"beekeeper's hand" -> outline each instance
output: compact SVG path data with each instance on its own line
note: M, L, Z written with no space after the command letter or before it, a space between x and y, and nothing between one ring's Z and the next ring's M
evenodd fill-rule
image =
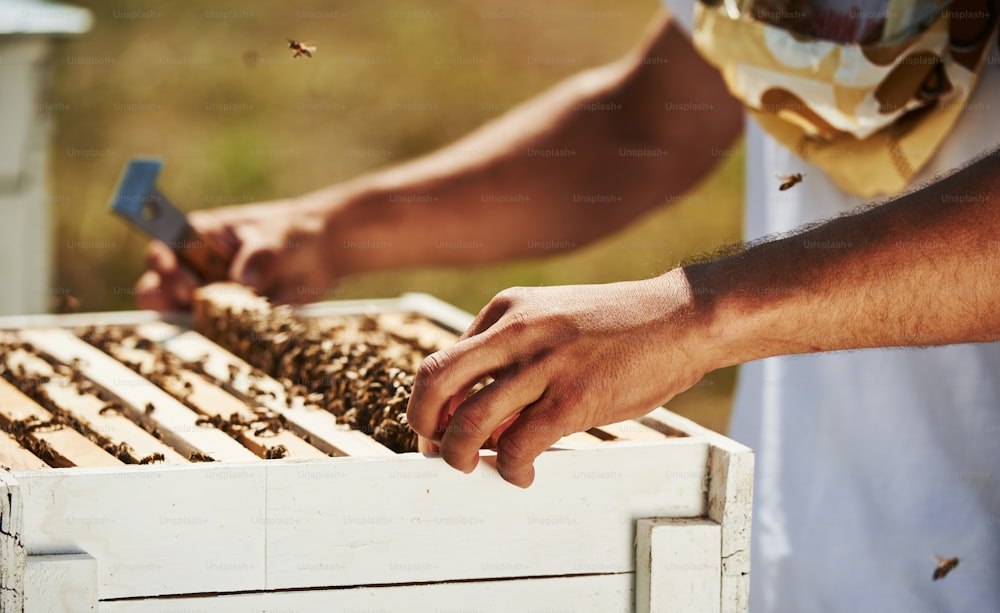
M308 206L289 200L192 212L188 219L196 231L229 247L234 254L229 267L229 277L278 302L297 303L312 301L322 297L330 288L337 276L336 265L323 255L323 236L329 215L312 211ZM190 307L193 291L201 282L195 272L182 264L167 245L159 241L152 241L147 249L147 269L136 284L137 303L142 308L161 311L182 310Z
M705 328L683 272L676 270L651 280L595 285L508 289L496 296L480 313L457 345L429 356L419 369L408 411L409 424L425 439L424 450L439 446L442 457L455 468L469 473L477 466L480 447L491 437L496 437L497 467L503 479L526 488L534 479L533 459L563 436L644 414L695 384L712 367L708 345L698 334ZM489 376L496 381L465 399L468 389Z

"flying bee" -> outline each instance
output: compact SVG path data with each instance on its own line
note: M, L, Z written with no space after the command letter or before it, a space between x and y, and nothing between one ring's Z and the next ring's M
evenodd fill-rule
M316 51L316 46L310 45L309 46L308 41L299 41L289 38L288 39L288 47L294 51L292 58L296 58L303 56L310 58L312 57L312 53Z
M794 173L786 176L776 175L781 182L779 189L781 191L785 191L802 182L804 174L800 173Z
M54 296L50 302L55 312L62 313L71 313L79 311L80 307L80 300L71 294L67 293L61 293L60 295Z
M959 558L955 557L946 559L935 555L933 557L937 565L935 569L932 577L935 581L943 578L955 568L959 565Z

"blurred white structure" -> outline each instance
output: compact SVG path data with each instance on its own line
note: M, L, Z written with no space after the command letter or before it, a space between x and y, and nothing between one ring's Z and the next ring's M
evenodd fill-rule
M91 26L91 13L84 9L51 3L28 0L0 0L0 314L34 313L46 311L63 290L52 286L52 241L51 210L46 171L50 106L46 99L50 51L54 38L86 32Z

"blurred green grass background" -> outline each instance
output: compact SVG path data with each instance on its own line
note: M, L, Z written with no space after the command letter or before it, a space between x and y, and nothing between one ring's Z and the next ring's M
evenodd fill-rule
M574 72L616 59L633 45L658 7L657 1L573 0L457 0L450 2L395 0L336 0L171 2L164 0L77 1L92 11L96 21L90 34L59 44L54 53L51 100L56 126L52 161L57 253L56 284L78 298L81 311L135 309L131 288L143 267L144 238L108 213L108 201L126 161L134 156L156 156L166 161L159 187L183 209L190 210L294 195L435 149ZM618 234L588 248L542 260L501 265L380 273L345 279L334 298L385 297L409 291L428 292L473 313L496 293L508 286L603 282L646 277L665 271L684 257L739 239L743 159L741 149L694 192ZM736 370L717 371L668 406L716 430L725 428ZM318 49L313 59L292 59L285 37L311 41Z

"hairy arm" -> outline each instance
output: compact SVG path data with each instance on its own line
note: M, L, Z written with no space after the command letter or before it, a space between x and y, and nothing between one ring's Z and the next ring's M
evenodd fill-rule
M840 218L779 240L764 242L728 258L690 266L685 269L698 308L709 314L713 323L713 338L720 343L724 363L738 363L772 355L887 346L913 346L1000 340L1000 150L996 150L971 165L924 188L869 210Z
M481 312L459 344L427 358L418 374L408 412L412 426L423 436L439 444L443 459L466 472L477 466L479 447L491 436L497 441L497 467L504 479L525 487L533 481L533 459L563 435L643 414L694 384L706 373L717 368L775 355L888 346L917 346L1000 340L1000 150L932 185L869 210L838 218L783 238L764 241L731 256L678 268L653 279L603 285L513 289L500 293ZM496 382L467 398L466 389L489 375Z
M742 130L742 111L738 102L731 98L717 72L702 61L683 32L662 13L653 22L643 41L620 61L576 75L449 146L407 164L362 177L353 182L307 196L303 199L330 211L330 234L335 237L325 258L332 266L351 271L416 264L471 263L537 255L528 245L541 238L581 245L618 229L671 196L685 192L719 160L711 151L728 146ZM343 245L377 239L393 247L359 255ZM453 241L475 241L476 249L462 250L434 248ZM596 196L612 200L601 204L585 201Z

